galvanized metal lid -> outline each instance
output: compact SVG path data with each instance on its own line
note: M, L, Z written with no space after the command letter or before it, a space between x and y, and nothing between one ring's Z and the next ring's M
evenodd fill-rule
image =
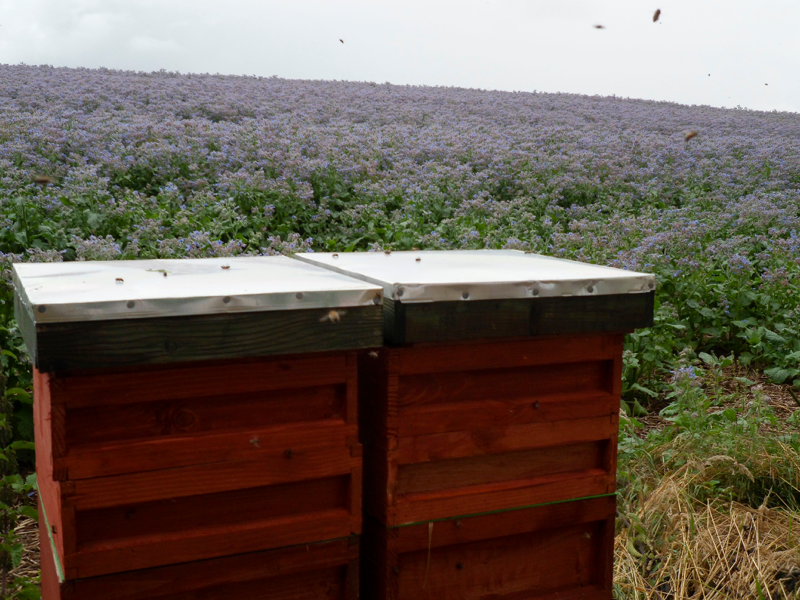
M462 250L458 251L420 251L298 254L294 257L305 262L323 266L337 272L382 286L386 297L403 303L576 296L593 296L651 292L655 287L655 279L653 275L594 265L513 250Z
M381 287L282 256L226 258L67 262L63 263L18 263L13 265L13 280L19 302L34 323L90 321L226 313L367 306L381 303Z

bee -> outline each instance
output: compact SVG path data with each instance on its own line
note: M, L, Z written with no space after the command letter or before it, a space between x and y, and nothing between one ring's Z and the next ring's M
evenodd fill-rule
M347 313L346 311L340 310L339 311L335 310L331 310L319 320L322 322L329 321L332 323L337 323L341 321L341 316Z
M390 250L386 250L383 252L387 255L390 255L391 253L391 251Z
M766 86L768 86L768 83L763 84Z
M659 17L660 17L661 11L660 9L656 9L656 10L653 16L653 21L654 23L658 21Z
M51 184L55 183L54 179L48 176L44 175L34 175L33 181L35 184L43 187Z
M228 265L223 265L220 267L224 270L230 269L230 266Z
M338 257L338 253L334 253L332 256L332 258L337 259Z
M376 351L372 351L368 353L368 356L373 359L377 359L379 356L378 352Z
M167 273L165 270L163 273L163 277L167 277Z
M419 257L418 257L414 260L417 262L421 262L421 258Z
M339 39L339 41L343 44L344 44L344 40L343 39Z
M252 446L256 448L260 448L260 440L258 436L253 437L249 442Z
M116 283L123 283L124 281L124 279L122 278L116 278Z
M698 131L691 130L684 135L685 141L689 141L690 140L698 135Z
M600 30L606 28L602 25L598 24L593 26L595 27L593 28Z

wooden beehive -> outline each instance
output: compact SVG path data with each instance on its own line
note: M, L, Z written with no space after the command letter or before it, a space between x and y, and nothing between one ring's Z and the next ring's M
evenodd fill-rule
M652 324L654 280L652 276L510 251L466 251L317 255L303 259L384 287L384 348L360 356L360 438L364 446L364 507L370 524L363 540L362 585L369 599L523 599L610 598L615 480L624 332Z
M386 348L361 357L361 439L364 444L365 483L364 498L367 512L390 526L613 493L616 474L616 452L624 332L653 323L653 276L511 251L371 253L309 256L302 259L384 287L385 298L384 333Z
M617 435L620 403L621 334L607 334L384 349L361 357L362 440L365 445L365 477L364 500L366 511L390 526L615 492Z
M425 523L389 529L370 517L365 518L362 546L362 597L372 600L566 600L570 599L605 600L611 599L614 534L615 498L611 496Z
M22 265L17 269L18 315L35 363L34 404L40 503L66 590L104 589L93 578L226 557L345 538L361 531L361 447L358 441L356 349L380 344L381 289L282 257L237 260L161 261L72 265ZM329 572L308 575L309 592L262 597L317 598L311 593L352 560L352 542L346 552L332 555ZM286 560L298 586L306 578L299 553ZM281 574L255 568L246 575L254 581ZM131 305L141 311L137 318L121 318ZM173 288L151 289L171 279ZM95 597L77 590L72 598ZM240 284L231 276L242 270ZM121 285L112 275L123 272Z

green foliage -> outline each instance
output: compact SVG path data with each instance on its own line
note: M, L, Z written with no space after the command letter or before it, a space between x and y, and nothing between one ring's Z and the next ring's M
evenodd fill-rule
M14 532L20 515L38 520L37 510L30 504L29 496L36 491L36 475L32 474L25 478L18 473L17 451L33 452L33 442L18 439L12 442L14 435L14 404L31 405L31 396L24 388L7 388L6 368L0 374L0 600L34 598L37 591L34 582L21 578L11 579L10 571L18 566L22 557L23 545ZM13 352L3 350L3 356L8 364L16 357Z

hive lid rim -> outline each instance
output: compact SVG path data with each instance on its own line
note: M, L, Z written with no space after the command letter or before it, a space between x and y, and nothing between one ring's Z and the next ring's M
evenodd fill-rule
M354 253L319 253L294 256L299 260L324 267L338 273L382 286L386 297L402 303L470 300L489 300L575 296L595 296L652 292L655 288L655 277L651 274L630 271L514 250L487 250L479 250L362 252ZM472 275L472 280L459 276L459 272Z
M14 288L22 308L34 323L48 323L94 321L326 308L330 309L373 305L380 302L382 287L283 256L262 257L222 257L195 259L168 259L70 262L66 263L14 263L13 268Z

